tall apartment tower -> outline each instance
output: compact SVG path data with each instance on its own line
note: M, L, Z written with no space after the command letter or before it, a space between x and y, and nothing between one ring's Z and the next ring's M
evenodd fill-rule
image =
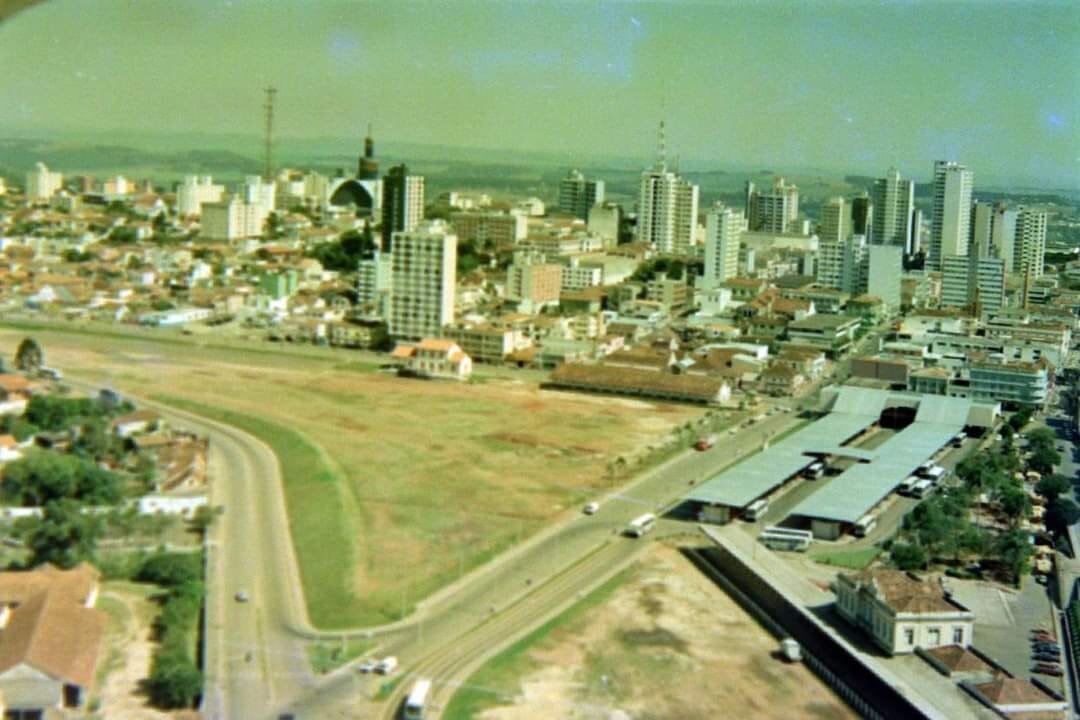
M412 230L395 232L392 243L389 313L389 334L396 340L419 340L425 337L439 337L444 326L453 323L455 305L457 238L443 221L436 220L420 224Z
M577 169L572 169L559 185L558 205L561 212L573 215L581 220L588 220L589 210L596 204L605 201L605 185L603 181L595 180L587 180L583 174Z
M740 238L746 227L745 217L742 212L725 206L718 202L706 215L705 260L702 284L702 289L711 289L719 286L727 280L736 277L738 269Z
M637 241L648 242L660 252L679 255L687 254L692 243L697 227L699 188L667 168L663 131L664 127L661 122L658 158L653 168L642 173L639 193L637 227Z
M46 201L62 187L63 177L61 173L49 171L44 163L38 162L26 177L26 196L28 201L33 202Z
M760 191L751 183L747 184L746 194L748 226L750 230L777 234L787 232L798 215L799 195L796 185L786 183L783 177L777 177L774 182L772 189L766 192Z
M945 307L967 308L975 316L998 313L1004 304L1005 278L1004 261L1000 258L983 258L975 254L970 255L947 255L943 257L942 268L941 305Z
M821 219L818 231L818 253L817 276L818 282L824 285L842 289L844 285L844 272L845 258L848 252L847 242L850 232L849 206L842 197L832 197L821 206Z
M201 214L201 207L203 203L220 202L224 194L224 185L214 184L211 176L202 176L188 175L177 187L177 213L181 216L197 216Z
M943 257L968 254L968 243L970 231L973 173L964 166L950 161L937 161L934 165L933 198L930 244L927 261L928 269L941 270Z
M875 180L871 193L871 202L874 209L870 237L873 244L901 246L906 254L912 254L917 251L915 247L917 231L913 226L914 196L914 182L902 179L896 168L890 168L885 177Z
M999 202L994 204L975 202L972 207L970 254L976 254L984 258L993 257L1003 259L1005 272L1016 272L1016 241L1018 212Z
M1037 278L1042 276L1046 243L1047 225L1047 212L1024 206L1018 206L1017 211L1013 261L1014 271L1030 275L1031 278Z
M851 200L851 225L853 234L861 235L865 237L868 243L872 243L873 223L873 215L874 211L872 202L868 194L865 193Z
M382 181L382 221L381 219L382 251L392 251L392 241L396 233L414 231L423 218L424 208L424 176L409 175L406 165L402 164L391 168Z

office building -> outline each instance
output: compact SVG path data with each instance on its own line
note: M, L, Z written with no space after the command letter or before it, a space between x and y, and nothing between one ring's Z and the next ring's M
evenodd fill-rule
M930 244L927 261L928 269L943 270L943 258L956 255L967 255L970 232L973 173L962 165L949 161L936 161L934 167L932 211Z
M851 206L841 197L832 197L822 205L818 236L819 240L818 249L817 279L820 284L852 293L862 293L865 280L865 236L852 234Z
M622 208L616 203L607 201L593 205L589 208L587 220L588 231L601 237L605 248L611 248L618 244L623 220Z
M526 238L528 233L528 219L524 214L482 210L452 213L449 219L460 242L476 242L480 248L503 248L517 244Z
M890 168L885 177L877 179L872 187L870 199L873 209L870 238L873 244L901 246L908 255L916 253L917 230L914 224L914 181L902 179L896 168Z
M583 174L576 169L572 169L567 176L560 183L559 187L558 202L559 210L583 220L588 220L589 210L595 205L604 201L605 197L605 185L603 181L593 180L587 180Z
M851 226L853 234L861 235L866 238L868 243L872 243L873 205L868 195L864 193L851 201Z
M663 136L664 128L662 122L660 128L658 157L653 169L642 172L639 195L637 226L637 240L651 244L659 252L680 255L687 254L693 242L697 224L699 188L668 169Z
M396 232L412 232L423 219L424 207L424 177L408 174L407 167L403 164L391 168L382 182L382 250L392 252L392 238Z
M753 183L747 183L746 194L748 229L755 232L761 231L781 234L795 228L795 221L798 215L799 195L797 187L792 184L786 184L784 178L777 177L770 192L759 191Z
M26 196L29 203L48 201L62 186L63 178L62 173L49 171L44 163L38 162L26 177Z
M705 260L703 275L701 282L702 289L710 289L718 287L727 280L736 277L738 273L740 238L746 227L744 214L718 202L706 215Z
M455 305L457 238L443 221L432 221L418 224L413 230L395 232L392 241L389 322L390 336L396 340L419 340L425 337L438 337L443 327L453 322Z
M1015 272L1015 240L1017 229L1017 211L1009 209L1001 202L995 203L975 202L972 207L971 236L970 252L981 257L996 257L1004 260L1006 272Z
M224 194L224 185L214 184L211 176L202 176L188 175L177 187L177 214L182 217L196 217L201 215L203 203L215 203L220 202Z
M869 245L867 249L866 294L877 297L883 301L891 312L899 311L901 304L901 287L903 255L904 248L899 245Z
M1017 209L1014 249L1014 271L1026 274L1033 278L1041 277L1043 273L1044 258L1046 245L1047 223L1047 212L1020 205Z
M259 237L263 232L266 215L262 205L242 201L234 195L224 202L202 203L201 237L208 239L224 240L228 241Z
M951 255L943 257L941 295L940 304L944 307L951 307L967 309L977 317L998 312L1004 306L1005 286L1005 274L1004 261L1000 258L981 258L976 255Z
M518 303L518 311L526 313L537 313L546 306L558 304L561 290L563 268L560 264L546 262L543 256L537 253L523 252L515 253L513 261L507 270L506 296L508 300Z

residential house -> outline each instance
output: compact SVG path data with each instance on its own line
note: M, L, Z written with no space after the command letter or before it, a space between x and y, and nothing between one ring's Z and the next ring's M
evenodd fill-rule
M36 385L20 375L12 374L0 374L0 414L23 414Z
M108 615L94 608L98 593L98 572L90 565L83 563L69 570L61 570L51 565L45 565L31 571L0 572L0 710L5 718L42 718L64 710L85 707L88 689L93 685L99 651L105 632Z
M759 381L759 388L763 393L779 397L797 395L806 383L806 379L803 375L788 364L775 363L760 374Z
M160 416L153 411L142 409L114 419L111 424L113 432L119 437L127 438L137 434L146 432L157 427L161 420Z
M462 380L468 379L472 371L472 360L457 343L444 339L426 338L415 344L399 343L392 352L392 359L398 364L401 371L406 374L422 377L440 378Z

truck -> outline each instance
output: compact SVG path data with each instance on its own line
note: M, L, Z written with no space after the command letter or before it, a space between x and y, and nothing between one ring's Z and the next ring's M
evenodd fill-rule
M716 435L711 434L709 435L703 436L698 439L695 444L695 449L699 451L705 451L713 447L716 443L718 439Z

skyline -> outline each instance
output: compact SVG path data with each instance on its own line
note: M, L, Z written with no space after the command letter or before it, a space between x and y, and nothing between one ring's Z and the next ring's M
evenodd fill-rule
M262 89L269 82L279 89L275 120L279 138L359 138L370 121L380 142L565 153L569 165L581 154L652 158L659 119L667 123L669 152L690 169L715 165L807 167L881 173L894 164L908 178L927 179L934 159L956 160L975 170L976 184L1021 183L1076 188L1080 141L1076 128L1080 78L1067 68L1080 66L1080 11L1065 3L909 3L879 7L856 1L795 8L775 3L722 5L615 2L537 7L521 4L392 4L209 2L185 4L98 2L91 17L67 0L38 5L0 24L0 93L16 101L0 107L0 129L75 133L126 130L167 133L260 133ZM50 35L57 52L41 53L40 38Z

